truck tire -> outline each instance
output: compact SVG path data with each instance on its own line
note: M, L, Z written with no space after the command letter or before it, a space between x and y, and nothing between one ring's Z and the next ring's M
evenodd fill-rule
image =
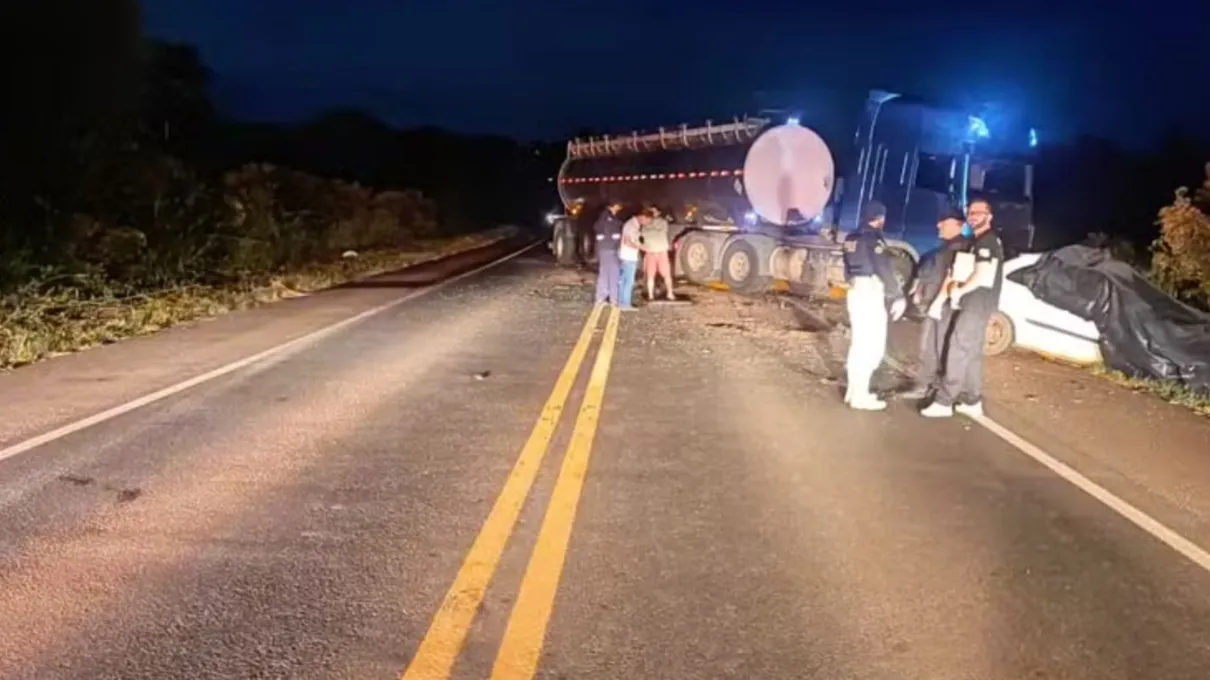
M803 260L801 264L801 272L798 272L799 279L795 281L793 269L787 283L789 290L793 295L810 298L827 294L829 288L826 282L826 262L822 261L822 258L812 257L812 252L808 249L802 252Z
M760 272L760 255L756 246L749 242L741 239L731 243L724 252L722 260L722 280L731 290L744 294L763 292L767 290L773 277Z
M595 265L597 261L595 246L595 238L593 234L589 232L580 233L579 244L579 255L585 264L590 265Z
M1001 312L997 311L990 316L987 328L983 352L984 356L994 356L1004 353L1014 344L1014 327L1011 319Z
M559 221L554 224L552 235L552 250L557 266L575 266L579 260L577 252L575 235L571 225L566 221Z
M677 269L684 274L687 279L694 284L705 285L711 281L717 268L717 264L714 260L714 249L708 237L700 233L690 233L677 245Z

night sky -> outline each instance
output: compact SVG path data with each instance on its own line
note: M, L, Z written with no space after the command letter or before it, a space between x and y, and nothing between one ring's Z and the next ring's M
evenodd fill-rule
M1011 0L990 5L923 0L913 4L882 0L828 3L830 9L810 9L810 2L757 0L510 0L450 0L441 4L415 0L144 0L146 31L153 36L194 43L216 73L215 93L223 109L240 117L294 121L338 105L364 108L398 125L434 124L461 131L498 133L527 138L558 138L584 127L613 132L714 119L771 108L801 111L803 121L829 133L848 133L863 93L874 86L955 101L988 102L1030 116L1046 139L1064 139L1080 132L1108 136L1132 145L1149 143L1169 125L1210 127L1210 1L1122 2Z

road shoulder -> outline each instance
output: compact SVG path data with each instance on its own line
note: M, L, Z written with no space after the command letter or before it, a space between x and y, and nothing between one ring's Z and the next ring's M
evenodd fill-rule
M164 331L47 360L0 375L0 394L20 397L6 400L0 410L0 448L206 373L226 365L295 340L349 318L404 298L448 275L487 263L525 246L524 242L506 241L413 266L307 296L272 303L168 329Z

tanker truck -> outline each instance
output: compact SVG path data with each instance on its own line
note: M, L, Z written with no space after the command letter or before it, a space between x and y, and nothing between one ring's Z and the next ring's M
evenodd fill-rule
M592 223L605 206L619 202L628 213L652 204L670 218L677 274L699 284L721 281L739 293L760 292L776 280L785 282L794 293L816 294L844 287L840 240L856 227L863 204L876 199L887 205L886 234L898 280L907 287L922 254L938 246L936 223L947 207L963 207L974 195L991 201L999 228L1009 248L1026 249L1032 244L1032 149L1036 144L1035 133L996 139L983 120L959 110L877 90L868 96L851 145L828 144L818 133L795 118L746 117L726 123L570 141L556 180L563 210L546 216L551 228L549 247L562 266L594 261Z

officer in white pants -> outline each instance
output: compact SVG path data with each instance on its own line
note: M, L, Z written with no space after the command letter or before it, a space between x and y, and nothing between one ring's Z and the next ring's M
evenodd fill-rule
M852 408L862 410L883 410L886 404L870 390L873 375L885 356L888 327L887 298L891 300L889 319L898 320L906 310L906 299L895 277L882 230L885 223L886 207L878 201L870 201L862 209L862 226L845 238L843 245L845 272L849 286L846 301L851 330L851 339L846 363L847 383L845 402Z

